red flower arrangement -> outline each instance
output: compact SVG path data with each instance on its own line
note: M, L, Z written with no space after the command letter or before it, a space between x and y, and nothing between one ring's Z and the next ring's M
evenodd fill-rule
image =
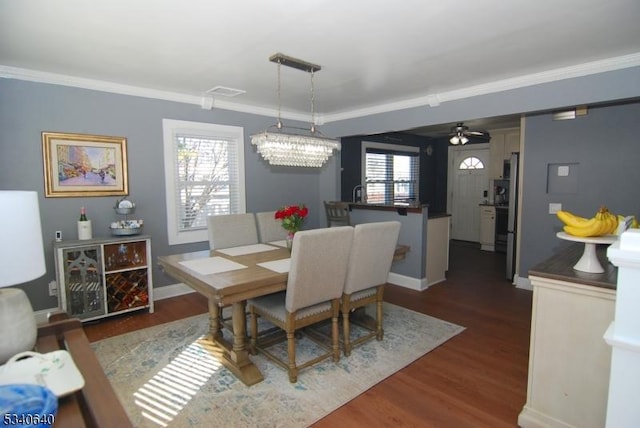
M293 235L297 231L301 230L304 220L308 214L308 208L306 208L304 204L297 205L285 206L276 211L275 215L275 219L282 220L282 227L289 232L289 235Z

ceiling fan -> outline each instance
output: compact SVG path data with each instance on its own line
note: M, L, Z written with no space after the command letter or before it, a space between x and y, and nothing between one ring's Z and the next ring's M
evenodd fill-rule
M450 143L454 145L460 144L464 145L468 142L470 137L477 137L489 140L489 137L488 133L477 131L469 131L469 128L462 123L464 122L456 123L456 126L452 127L449 135L450 137Z

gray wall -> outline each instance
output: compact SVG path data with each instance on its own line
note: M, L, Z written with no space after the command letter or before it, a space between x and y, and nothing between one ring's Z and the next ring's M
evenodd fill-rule
M247 198L247 210L251 212L274 210L285 204L306 203L311 210L305 227L319 227L324 221L322 199L333 199L337 193L338 161L334 158L320 170L299 168L272 168L261 159L250 142L249 135L265 128L276 121L270 118L221 110L205 110L193 105L106 93L67 87L14 80L0 79L0 190L38 190L47 266L47 272L44 276L21 287L26 291L35 310L56 307L57 298L48 296L48 282L56 279L52 246L55 230L61 230L64 239L77 239L76 223L81 205L86 207L88 216L92 221L94 237L109 236L108 227L111 221L119 219L113 209L117 197L44 198L44 191L41 131L51 131L127 137L128 153L129 197L136 205L135 218L145 219L145 233L152 237L152 257L199 250L208 248L208 243L168 246L164 186L162 118L207 122L245 127L245 171ZM155 288L176 282L154 267L153 276ZM306 125L293 122L297 127Z
M562 203L562 208L585 217L591 217L603 204L616 214L640 216L640 136L639 131L640 103L590 109L587 115L572 120L554 121L549 113L527 117L525 128L525 143L523 172L522 241L520 267L520 276L527 276L528 269L570 244L557 238L556 233L562 230L562 224L555 215L548 214L548 203ZM550 164L573 164L570 168L570 174L577 174L577 186L552 186L548 189L547 176Z
M334 158L320 171L281 168L273 169L264 164L250 144L248 136L274 123L272 118L220 110L205 111L197 106L10 79L0 79L0 189L35 190L40 194L40 204L48 272L41 278L23 286L36 310L54 307L57 299L48 296L47 285L55 276L51 243L55 230L61 230L65 238L76 237L75 226L80 206L86 206L97 236L116 217L112 208L117 198L44 198L41 141L41 131L51 131L122 136L128 138L130 198L137 203L136 216L145 220L145 233L151 235L153 256L205 249L206 243L168 247L167 243L161 124L163 118L199 121L245 127L246 159L247 209L251 211L272 210L283 204L302 202L308 204L311 211L307 227L317 227L323 224L322 201L340 197L340 174L339 159ZM331 122L322 126L322 132L336 137L405 130L414 127L517 113L529 113L561 107L640 97L640 67L626 69L441 103L438 107L421 107L360 118ZM520 272L526 271L530 263L559 244L550 230L543 242L529 242L532 229L527 226L522 240L523 260ZM154 285L158 287L175 282L154 268ZM541 198L532 193L525 200L524 206L539 206ZM629 198L638 199L631 183L626 187ZM527 155L535 156L535 143L527 144ZM533 119L526 132L536 134L536 123ZM616 140L602 137L597 140L604 145ZM601 198L593 198L591 207L602 203ZM545 140L544 130L539 130L537 140ZM616 128L609 123L600 123L607 128ZM631 126L635 138L637 126ZM541 253L535 255L530 246ZM575 126L585 122L575 121Z

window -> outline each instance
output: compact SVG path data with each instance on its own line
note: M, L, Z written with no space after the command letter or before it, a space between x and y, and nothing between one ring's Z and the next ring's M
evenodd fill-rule
M459 165L458 169L462 170L479 169L484 169L484 165L482 161L476 157L470 156L472 157L468 157L461 161Z
M363 142L365 180L367 203L391 204L395 202L404 202L418 199L419 167L419 147L400 146L378 143Z
M164 119L163 122L168 241L170 245L204 241L208 241L207 216L234 213L242 213L246 212L244 173L244 129L239 127Z

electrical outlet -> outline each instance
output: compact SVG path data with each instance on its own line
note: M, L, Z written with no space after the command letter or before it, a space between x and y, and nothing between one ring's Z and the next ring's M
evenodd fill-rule
M549 203L549 214L555 214L559 211L562 210L562 204L560 203Z
M57 282L55 280L50 282L49 281L48 287L49 285L49 295L52 296L57 296L58 294Z

